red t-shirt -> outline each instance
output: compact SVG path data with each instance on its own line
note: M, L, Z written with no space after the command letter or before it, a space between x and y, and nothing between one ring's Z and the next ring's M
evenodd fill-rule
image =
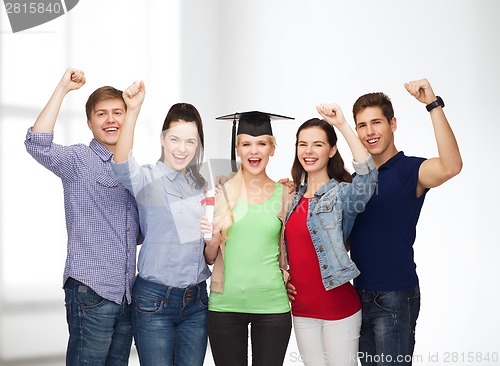
M361 303L356 291L350 282L327 291L323 284L317 255L307 227L307 217L309 200L303 197L286 224L285 237L287 245L291 280L297 291L296 299L291 302L292 312L294 316L308 317L326 320L338 320L351 316L361 309Z

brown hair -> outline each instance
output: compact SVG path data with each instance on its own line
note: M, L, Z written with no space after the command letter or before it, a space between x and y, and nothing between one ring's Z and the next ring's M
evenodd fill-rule
M337 136L333 127L333 126L324 120L316 118L308 120L301 125L296 133L295 156L291 171L292 178L294 182L296 191L298 190L302 183L307 183L307 172L305 171L298 158L297 151L300 131L314 127L318 127L324 131L326 135L328 144L333 148L337 143ZM330 179L334 178L338 181L343 182L352 182L352 176L345 168L343 160L338 150L334 156L329 159L327 166L328 175Z
M110 99L119 99L123 101L124 107L126 111L127 106L123 98L122 91L110 86L104 86L95 90L89 97L85 105L86 111L87 120L91 120L91 115L94 110L96 104L103 100Z
M394 117L394 112L392 104L390 98L385 94L381 92L377 92L375 93L370 93L360 96L356 101L353 106L353 117L356 125L357 123L356 118L357 114L361 112L368 107L379 107L389 123Z

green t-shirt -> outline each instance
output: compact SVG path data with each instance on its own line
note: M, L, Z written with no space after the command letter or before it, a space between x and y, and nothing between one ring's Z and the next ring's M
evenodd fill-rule
M234 222L227 233L224 261L224 293L210 292L209 310L223 312L236 312L262 314L284 313L291 310L278 261L279 241L282 223L278 216L281 205L282 185L277 184L273 196L261 204L250 205L240 199L233 209Z

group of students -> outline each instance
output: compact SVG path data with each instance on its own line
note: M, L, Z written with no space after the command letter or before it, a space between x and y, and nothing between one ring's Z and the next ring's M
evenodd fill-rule
M462 166L459 148L443 111L444 104L425 79L404 84L409 93L428 107L440 156L427 159L406 156L394 146L396 120L390 99L384 93L363 94L352 107L356 132L349 126L339 106L325 103L316 108L321 117L305 121L297 131L291 181L284 185L271 180L265 169L277 146L270 122L275 115L251 111L231 116L238 124L233 147L241 162L237 171L222 184L216 195L213 220L204 216L208 183L200 172L203 160L204 138L202 119L195 106L187 103L174 104L167 113L160 136L161 154L156 164L138 165L132 154L135 127L146 92L144 82L135 82L123 92L111 87L100 87L90 95L86 105L87 123L94 136L89 145L62 146L53 142L53 131L64 96L86 84L83 71L68 68L24 141L28 152L41 164L62 178L68 242L63 284L69 333L66 365L127 365L133 336L141 365L203 365L208 339L216 366L236 366L248 364L248 331L250 327L252 365L283 365L293 323L301 359L305 365L356 365L359 359L363 365L411 364L420 296L412 249L419 214L427 191L458 174ZM338 150L336 130L343 135L352 153L355 173L350 175ZM141 244L136 268L136 245ZM210 295L205 285L210 276Z

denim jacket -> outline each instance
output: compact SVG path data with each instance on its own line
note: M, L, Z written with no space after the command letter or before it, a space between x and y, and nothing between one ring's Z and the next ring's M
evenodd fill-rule
M360 274L359 270L349 257L345 245L353 226L357 214L363 211L367 203L377 188L378 172L370 155L363 163L352 162L356 173L352 183L339 182L332 178L316 192L313 199L309 199L307 225L318 259L324 287L328 290L339 286L351 280ZM287 221L306 191L307 185L300 186L293 199L292 206L287 215L286 220Z

